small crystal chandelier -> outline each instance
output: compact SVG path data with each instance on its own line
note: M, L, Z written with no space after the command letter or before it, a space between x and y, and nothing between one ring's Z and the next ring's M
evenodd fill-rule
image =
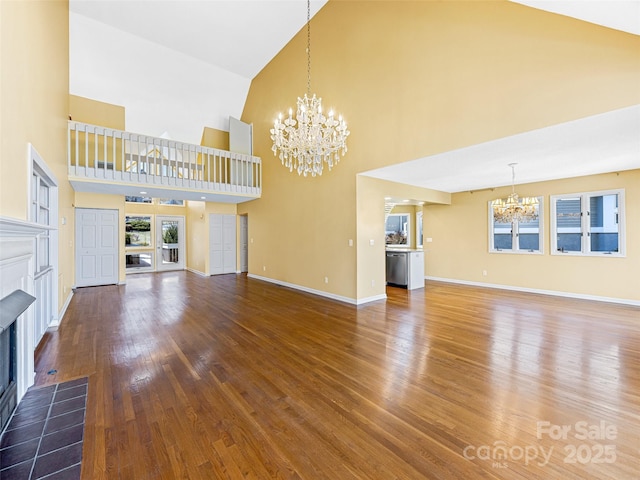
M344 120L340 114L336 119L332 110L325 116L322 112L322 99L311 93L311 55L310 18L310 0L307 0L307 92L302 98L298 97L295 119L292 117L293 111L289 108L289 116L283 122L282 114L279 115L270 131L273 142L272 150L280 159L283 165L291 172L296 170L298 174L315 176L322 175L324 162L331 169L347 151L346 139L350 133Z
M510 223L517 222L522 223L534 221L538 218L538 211L539 203L537 197L525 197L521 199L515 191L515 166L518 163L509 163L512 170L512 193L505 199L497 199L492 201L494 221L498 223Z

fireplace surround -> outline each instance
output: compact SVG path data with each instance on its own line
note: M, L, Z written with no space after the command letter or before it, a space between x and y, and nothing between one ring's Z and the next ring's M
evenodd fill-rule
M17 320L31 304L35 301L35 297L21 290L17 290L0 300L0 432L4 428L17 404L18 399L17 392Z
M8 422L11 414L17 405L16 362L17 364L15 342L15 322L11 322L13 323L0 331L0 433Z
M11 374L14 383L16 403L20 401L29 387L34 384L34 355L35 345L34 322L35 318L33 308L27 308L31 303L26 304L22 310L9 320L5 320L5 312L8 318L13 316L6 307L11 303L19 304L30 299L34 299L33 295L35 290L33 267L36 236L49 227L7 217L0 217L0 299L9 299L9 303L2 303L2 331L7 330L13 337L8 340L9 349L15 349L15 354L10 357L15 359L15 363L11 363L13 370Z

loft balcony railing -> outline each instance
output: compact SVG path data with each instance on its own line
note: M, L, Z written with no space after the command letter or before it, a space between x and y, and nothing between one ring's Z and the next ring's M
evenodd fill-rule
M69 179L76 190L88 191L84 183L109 184L123 186L132 185L170 191L179 196L179 191L221 194L226 198L240 196L235 201L249 200L261 197L262 175L261 158L177 141L169 139L138 134L69 120L68 129L68 161Z

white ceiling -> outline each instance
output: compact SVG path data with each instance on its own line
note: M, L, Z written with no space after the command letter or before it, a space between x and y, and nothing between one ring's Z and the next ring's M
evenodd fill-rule
M640 168L640 105L516 135L367 172L362 175L453 193L510 185L512 174L509 164L515 162L516 183L526 183Z
M186 128L190 119L195 123L174 138L195 143L204 125L220 128L221 118L240 115L246 85L268 63L306 23L306 0L70 0L71 55L70 82L71 93L126 106L128 129L154 135ZM380 178L450 192L472 190L511 184L511 171L507 164L517 162L516 183L522 183L636 168L640 167L640 105L601 115L404 163L365 173ZM85 58L94 46L77 43L94 41L98 31L91 22L99 22L104 25L100 55L112 57L105 60L114 65L129 53L121 48L106 48L115 31L122 32L121 45L143 42L135 47L143 50L147 44L156 45L153 56L171 56L171 65L160 65L161 69L172 69L178 55L197 70L192 61L204 62L210 69L199 69L213 78L213 68L227 73L222 84L228 88L207 88L207 81L203 85L185 86L184 76L177 75L174 84L163 83L161 94L174 96L161 104L162 110L150 109L149 95L154 95L155 82L136 83L121 77L109 79ZM518 3L640 35L640 0L513 0ZM125 92L133 86L144 89L136 104ZM84 35L73 35L76 18L84 18ZM313 16L327 0L313 0L310 7ZM228 86L235 84L239 86L234 98ZM142 64L145 57L136 50L136 61ZM208 103L203 102L199 87L205 90ZM189 93L197 100L189 101ZM85 56L74 55L77 50Z
M127 33L132 34L249 79L253 79L306 23L307 11L307 0L70 0L70 11L112 26ZM312 17L328 0L311 0L311 11Z

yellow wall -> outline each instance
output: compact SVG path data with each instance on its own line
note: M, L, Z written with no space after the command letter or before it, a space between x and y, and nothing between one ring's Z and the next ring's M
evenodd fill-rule
M333 108L344 115L351 131L349 151L334 170L317 179L301 178L285 170L271 152L270 128L277 113L286 111L306 89L306 29L302 29L253 81L241 120L254 124L254 152L263 159L263 197L240 208L250 215L249 272L270 278L350 298L368 298L383 293L384 257L382 251L369 245L370 238L382 239L383 198L366 198L357 192L357 173L640 103L640 41L639 37L503 1L483 2L361 2L330 0L312 20L312 90L323 97L325 109ZM379 203L380 217L365 214ZM356 239L354 248L345 247L351 237Z
M68 112L69 56L68 1L0 1L0 42L1 48L0 85L0 215L28 220L28 197L30 162L27 157L28 143L32 143L57 179L59 198L59 272L59 308L63 308L73 285L73 249L72 244L74 237L73 192L67 180L66 135ZM64 226L61 221L63 217L67 220Z
M201 145L204 146L215 148L223 150L229 150L229 132L224 131L208 127L204 127L201 141Z
M433 237L433 242L425 245L425 275L433 277L527 288L640 301L640 292L637 279L640 262L640 170L589 176L549 182L516 185L516 191L521 196L544 196L544 255L489 253L488 220L488 202L493 199L507 197L510 187L501 188L494 191L466 192L453 195L451 206L428 205L424 207L424 236ZM550 195L597 191L625 188L626 226L626 258L600 256L595 257L550 255ZM487 276L482 275L483 270L487 270Z
M74 121L92 124L119 130L126 130L125 125L125 111L124 107L74 95L69 95L69 115Z
M209 240L208 219L208 215L206 212L206 203L199 201L188 201L186 211L186 235L188 244L187 257L187 269L203 274L207 274L209 270L208 247Z

